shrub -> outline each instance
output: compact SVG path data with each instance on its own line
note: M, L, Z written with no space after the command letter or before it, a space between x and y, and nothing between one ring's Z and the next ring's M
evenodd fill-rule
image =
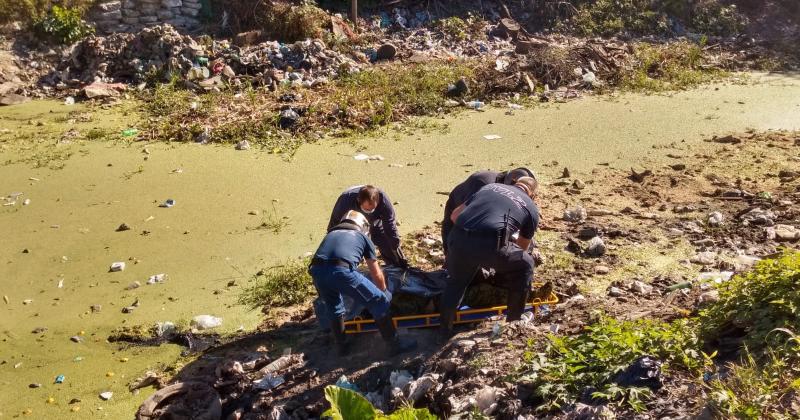
M253 278L255 283L243 290L239 297L239 304L255 309L259 308L284 307L307 302L315 292L312 279L308 271L308 259L291 260L282 265L271 267L260 271Z
M706 342L713 342L722 336L732 333L744 337L744 344L752 351L759 351L765 347L782 345L784 337L773 332L776 328L786 328L795 331L800 325L800 252L787 253L780 258L761 261L749 272L735 276L730 280L717 286L721 300L700 313L701 330Z
M643 401L650 393L648 388L621 387L611 382L615 375L626 368L639 357L648 355L659 358L663 363L663 369L667 370L674 366L689 369L696 369L703 366L704 360L698 352L698 339L689 321L685 320L668 323L650 320L620 321L610 318L603 318L597 323L587 327L585 332L577 335L564 337L552 335L544 354L527 353L525 357L527 377L534 382L537 394L544 400L540 410L552 410L572 403L588 386L597 390L592 397L621 402L639 412L645 408Z
M94 33L94 28L86 23L82 18L82 11L77 8L68 8L54 5L47 14L34 22L33 27L36 34L42 39L55 42L62 44L71 44L89 35Z

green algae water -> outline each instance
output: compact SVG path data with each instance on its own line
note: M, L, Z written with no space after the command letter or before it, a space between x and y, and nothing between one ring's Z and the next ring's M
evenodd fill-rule
M14 205L0 206L0 294L8 299L0 304L0 419L26 414L30 418L130 418L152 389L132 395L126 385L145 372L174 364L183 348L176 346L122 348L105 340L114 328L165 321L187 322L195 315L208 314L224 318L220 333L255 329L263 314L235 305L238 291L258 269L313 251L323 235L332 204L343 188L368 182L383 187L396 204L402 234L440 220L446 193L470 171L528 165L547 183L566 167L586 180L599 163L620 169L663 164L666 154L687 155L703 148L703 140L713 135L747 130L800 129L800 76L752 76L757 82L746 84L719 84L670 95L625 94L613 97L586 98L563 104L548 104L507 114L505 109L466 112L440 121L448 124L448 132L422 131L303 146L290 161L257 150L237 151L231 146L134 142L122 132L137 128L129 105L103 109L89 109L48 101L36 101L0 110L0 197L20 193ZM95 128L96 140L73 140L67 132L72 128L84 133ZM261 228L262 222L281 219L284 225L278 232ZM168 277L164 283L147 285L148 277L164 272ZM359 161L352 157L359 153L382 156L385 160ZM127 263L124 271L108 272L113 261ZM130 314L121 311L138 299L139 305ZM99 392L113 391L110 401L101 401ZM176 201L172 208L159 207L167 198ZM89 121L81 121L81 112L94 114ZM65 375L63 384L53 384L57 375ZM117 232L123 222L132 229ZM137 280L142 287L126 289ZM483 139L492 133L500 139ZM74 397L82 402L68 405Z

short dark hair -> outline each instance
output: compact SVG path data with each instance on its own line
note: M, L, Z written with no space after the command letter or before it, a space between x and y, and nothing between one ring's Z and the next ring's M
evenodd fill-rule
M365 202L369 202L377 205L379 201L380 195L380 191L377 187L370 185L364 185L359 191L357 198L357 202L360 204Z
M519 178L524 177L530 177L536 179L535 175L529 169L524 167L520 167L507 172L504 181L505 185L514 185Z

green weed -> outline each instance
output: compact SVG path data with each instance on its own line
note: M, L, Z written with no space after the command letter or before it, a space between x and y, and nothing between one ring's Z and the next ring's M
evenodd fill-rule
M663 45L655 45L643 43L636 45L631 70L622 75L620 86L624 89L638 91L655 92L667 90L679 90L694 87L723 77L727 74L720 69L706 65L702 49L704 43L696 44L685 42L676 42Z
M41 39L55 42L61 44L71 44L94 33L94 28L84 21L82 18L83 11L77 8L62 7L58 5L53 5L51 9L40 18L33 21L33 30Z
M278 307L284 307L308 302L315 292L312 279L308 271L308 259L291 260L282 265L270 267L262 270L253 277L253 284L245 288L239 296L238 303L252 309Z
M603 398L629 406L633 410L641 411L649 394L642 389L624 388L612 384L613 377L640 356L651 355L662 361L664 370L675 368L696 370L704 365L704 359L697 350L699 341L690 322L685 320L668 323L650 320L620 321L604 317L580 334L566 337L551 335L544 354L529 352L525 359L525 375L536 385L536 392L543 400L540 410L547 411L570 405L588 387L598 388L595 398Z
M255 229L262 229L270 231L273 233L278 234L291 224L288 216L279 216L274 205L270 211L266 210L262 210L262 223Z
M777 259L764 260L757 263L751 271L735 276L730 280L717 286L721 300L700 313L700 322L702 335L707 342L712 342L724 334L737 330L744 338L744 344L752 351L759 351L765 347L782 345L783 337L773 332L776 328L787 328L794 331L800 326L800 258L800 252L788 253Z
M710 383L710 406L720 417L752 420L765 419L778 419L791 418L798 413L799 408L790 399L800 391L800 348L798 335L791 333L791 339L782 346L767 349L765 356L757 357L746 348L741 363L728 365L728 371L724 378L715 380Z

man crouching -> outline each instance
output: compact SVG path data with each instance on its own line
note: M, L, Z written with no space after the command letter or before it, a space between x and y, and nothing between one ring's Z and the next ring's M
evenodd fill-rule
M328 311L331 320L331 329L338 354L342 356L348 353L344 321L345 309L342 295L346 295L365 307L373 317L390 355L394 355L416 348L416 341L401 339L396 332L389 309L390 303L386 293L387 285L382 271L378 263L375 246L367 235L370 228L368 220L361 213L351 210L346 213L339 224L331 227L313 257L309 269L316 288ZM372 281L356 270L363 259L365 259Z

